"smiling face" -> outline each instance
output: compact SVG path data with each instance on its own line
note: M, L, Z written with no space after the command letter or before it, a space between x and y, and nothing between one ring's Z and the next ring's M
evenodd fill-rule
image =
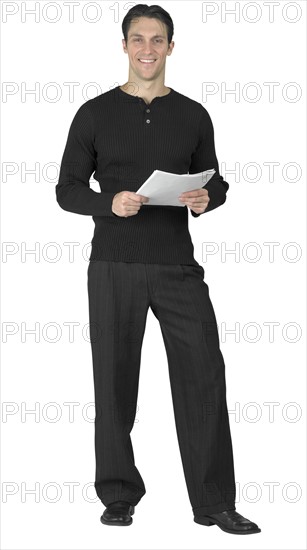
M157 19L145 17L139 17L132 21L128 33L127 43L122 39L124 51L128 53L129 59L129 81L136 82L146 81L147 82L157 80L162 84L164 84L166 57L171 54L174 46L173 40L168 46L167 28L166 25Z

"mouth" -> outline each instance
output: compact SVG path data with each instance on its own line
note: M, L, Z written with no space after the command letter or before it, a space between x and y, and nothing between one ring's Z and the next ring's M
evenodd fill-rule
M146 65L144 64L148 65L152 65L156 60L157 59L147 59L139 58L138 61L143 64Z

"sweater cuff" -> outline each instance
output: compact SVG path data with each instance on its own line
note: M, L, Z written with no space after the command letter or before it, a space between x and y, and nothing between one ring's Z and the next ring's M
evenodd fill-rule
M101 214L97 215L104 216L119 217L113 212L112 211L112 207L113 199L117 192L110 192L100 191L102 192L98 194L99 198L97 206L97 209L101 210Z
M196 213L191 210L192 217L197 217L210 211L222 205L226 200L226 191L225 187L222 183L215 181L209 181L205 187L207 189L210 200L205 211L202 213Z
M84 215L118 217L112 211L112 207L113 199L117 192L108 192L104 191L98 192L83 184L76 184L70 185L58 184L56 187L57 200L62 209L70 212Z

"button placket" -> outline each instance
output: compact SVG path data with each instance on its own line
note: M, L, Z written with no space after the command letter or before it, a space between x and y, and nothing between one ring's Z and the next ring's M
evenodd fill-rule
M149 107L147 107L144 112L144 114L146 113L150 113L151 111ZM143 99L141 98L139 98L139 102L141 106L141 103L145 103ZM151 119L147 118L145 121L148 125L151 121Z
M147 122L149 124L151 121L148 117L146 120L146 124ZM146 110L146 113L150 113L150 109L148 107Z

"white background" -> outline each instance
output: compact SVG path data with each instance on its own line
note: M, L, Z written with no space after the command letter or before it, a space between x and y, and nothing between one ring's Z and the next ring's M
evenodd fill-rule
M94 225L91 217L64 212L56 202L55 191L59 167L71 121L81 103L128 80L128 56L123 53L121 23L132 2L96 2L103 16L95 23L87 22L82 10L89 2L77 3L73 21L69 23L68 7L60 1L38 3L37 15L22 16L25 9L33 9L35 2L2 2L2 271L2 547L8 549L226 549L231 548L274 549L305 548L305 461L305 398L306 394L305 331L305 182L305 68L306 2L275 2L274 16L271 2L236 2L167 1L158 3L173 17L175 49L167 59L165 84L203 104L212 117L219 168L230 187L225 205L189 222L197 261L203 265L220 332L221 347L226 365L227 391L237 484L236 510L258 524L263 532L245 539L194 523L185 483L175 429L166 355L158 321L149 309L143 346L137 415L132 437L137 466L148 490L138 506L130 529L110 529L98 521L104 509L94 490L94 396L91 349L88 334L87 261ZM76 323L74 339L70 341L67 323ZM69 259L67 243L76 243L74 257ZM215 94L205 96L207 83L213 83ZM66 83L78 83L71 98ZM223 15L223 11L236 8L238 15ZM237 86L237 96L223 93L223 89L232 90ZM267 162L277 164L271 178ZM271 98L268 83L278 83ZM70 419L67 402L76 404ZM270 259L268 243L277 243ZM268 323L277 323L271 339ZM5 22L3 10L14 10ZM75 483L74 493L69 494L68 483ZM95 17L94 8L88 8L88 18ZM215 12L205 20L205 8ZM226 332L237 327L237 337ZM237 248L237 255L222 253ZM205 255L208 245L215 254ZM25 333L36 327L36 335ZM37 95L24 93L35 88ZM36 176L25 171L36 169ZM24 253L36 249L36 255ZM36 408L36 414L24 414ZM98 191L97 181L91 186Z

